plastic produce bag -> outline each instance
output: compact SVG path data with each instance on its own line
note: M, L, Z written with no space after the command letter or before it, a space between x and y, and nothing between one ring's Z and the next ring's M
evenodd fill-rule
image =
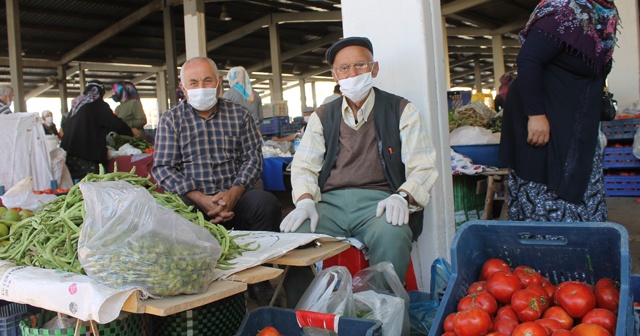
M441 258L436 258L432 264L431 268L431 272L430 291L433 299L437 300L437 303L441 301L445 291L448 284L449 279L451 275L451 266L445 259Z
M466 126L462 126L450 132L450 145L453 146L463 145L484 144L492 144L499 143L499 137L497 140L491 131L482 127Z
M409 308L410 330L410 335L428 335L438 310L439 306L439 302L432 298L432 294L418 291L410 291L408 294L410 299Z
M633 144L633 148L632 150L633 154L636 158L640 159L640 126L636 131L634 138Z
M356 302L357 317L372 318L383 322L382 333L385 336L409 335L410 326L408 313L409 305L409 297L394 269L392 264L388 262L382 262L361 270L354 275L353 280L353 288L354 298Z
M319 273L314 279L296 306L295 310L307 310L316 312L333 314L351 317L355 317L355 307L353 302L352 285L352 278L347 268L343 266L332 266Z
M79 185L83 195L86 214L81 230L78 245L78 253L79 261L89 277L117 288L140 288L146 293L154 297L205 292L214 278L214 268L221 253L221 248L218 242L206 229L188 221L171 210L159 205L146 189L135 187L124 181L112 182L83 182Z

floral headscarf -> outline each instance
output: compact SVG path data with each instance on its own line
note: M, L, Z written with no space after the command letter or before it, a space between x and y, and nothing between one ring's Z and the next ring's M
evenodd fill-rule
M90 103L97 100L101 100L105 92L104 90L104 86L99 80L93 80L88 82L84 90L83 94L75 98L72 104L72 108L67 118L73 118L83 105Z
M254 98L253 92L247 70L240 66L238 67L234 67L230 69L227 75L227 79L229 82L230 87L234 88L240 92L243 96L246 99L250 102L253 102Z
M118 97L118 101L123 102L130 99L135 99L140 100L139 94L134 84L128 81L124 81L113 84L112 89L114 95Z
M616 41L616 35L618 20L618 12L613 0L542 0L533 11L528 22L519 35L520 42L523 43L531 29L535 27L565 43L572 49L581 53L597 71L602 71L611 60Z

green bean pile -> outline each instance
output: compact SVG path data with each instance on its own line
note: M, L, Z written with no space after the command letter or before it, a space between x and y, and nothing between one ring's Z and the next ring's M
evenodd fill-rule
M0 237L0 240L8 239L10 244L0 247L0 259L10 261L20 266L30 266L67 271L81 274L85 274L79 262L77 253L80 228L85 216L83 197L77 183L70 189L68 193L57 197L32 216L12 225L8 237ZM89 174L80 182L125 181L137 187L144 187L150 192L159 204L171 209L184 218L196 224L204 227L217 239L222 249L222 254L215 267L223 270L232 268L234 264L230 261L245 251L256 250L259 246L252 248L250 243L243 245L237 244L224 226L208 222L199 211L193 212L193 207L185 205L179 196L168 192L160 193L156 191L156 185L150 181L150 176L145 178L135 175L135 167L129 172L121 172L105 173L102 166L98 174Z

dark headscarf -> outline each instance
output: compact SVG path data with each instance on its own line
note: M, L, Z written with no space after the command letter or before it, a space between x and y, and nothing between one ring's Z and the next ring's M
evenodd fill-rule
M83 105L90 103L97 100L102 100L105 92L104 86L101 81L97 80L93 80L88 82L84 90L82 95L76 97L73 104L72 109L67 118L73 118Z
M132 82L124 81L113 84L112 90L115 94L111 97L117 102L124 102L130 99L135 99L140 100L139 94L135 86Z
M514 78L513 75L509 74L510 73L506 73L501 76L500 80L500 84L499 88L498 93L502 98L502 99L506 99L507 93L509 89L510 85Z
M528 22L519 35L520 42L523 43L532 27L535 27L563 42L570 48L582 54L591 66L599 72L606 68L612 59L613 49L616 43L616 36L618 20L618 12L613 0L542 0L533 11Z

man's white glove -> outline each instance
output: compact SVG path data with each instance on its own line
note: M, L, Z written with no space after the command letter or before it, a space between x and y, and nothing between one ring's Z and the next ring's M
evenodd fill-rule
M377 208L376 217L380 217L384 213L386 212L386 221L391 224L395 226L401 226L408 223L409 217L409 210L407 201L401 196L397 194L392 194L387 198L379 202Z
M310 219L310 228L311 232L315 232L317 225L318 220L318 216L315 205L315 202L311 199L306 198L306 199L301 200L296 203L296 208L289 213L280 224L280 230L283 232L295 232L306 219Z

